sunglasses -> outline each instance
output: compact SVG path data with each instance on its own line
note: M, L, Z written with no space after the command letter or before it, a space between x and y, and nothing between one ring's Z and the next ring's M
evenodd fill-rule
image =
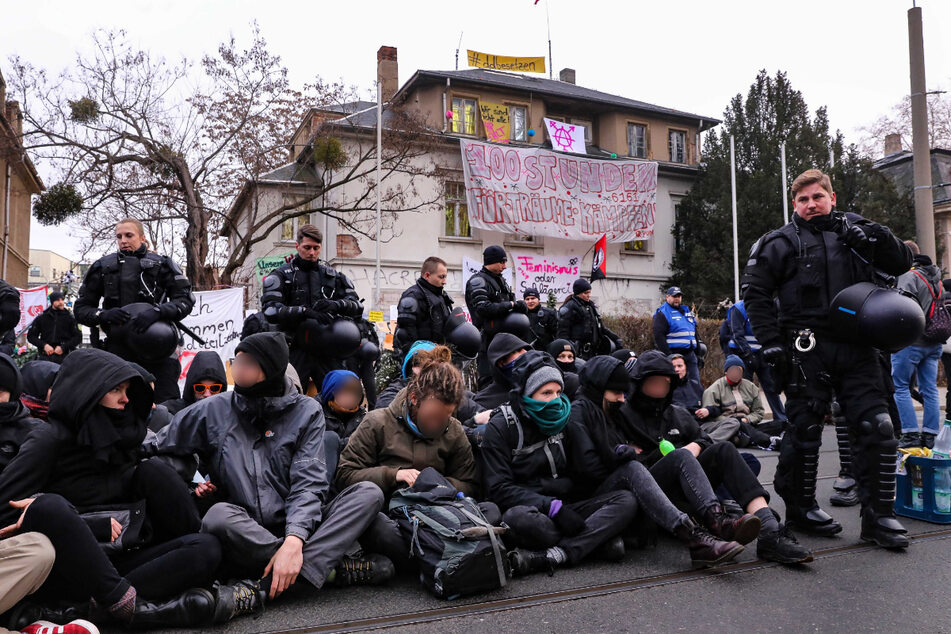
M224 386L221 384L213 384L209 385L201 384L194 384L193 389L196 395L201 394L207 391L213 394L217 394L222 391Z

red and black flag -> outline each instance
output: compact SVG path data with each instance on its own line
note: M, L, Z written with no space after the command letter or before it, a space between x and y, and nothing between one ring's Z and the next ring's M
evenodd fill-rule
M607 242L605 233L598 241L595 246L592 262L592 270L590 278L591 282L607 278L606 271L606 250Z

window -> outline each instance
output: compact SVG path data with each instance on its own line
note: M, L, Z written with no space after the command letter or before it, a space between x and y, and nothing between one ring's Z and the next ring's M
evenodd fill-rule
M469 222L465 185L461 183L447 182L445 189L445 235L452 237L471 237L471 228Z
M591 120L579 118L571 118L570 123L576 125L584 126L585 134L584 138L587 145L593 143L593 123Z
M628 156L647 159L646 140L646 126L639 124L629 123L627 135L628 147Z
M623 247L623 251L631 253L651 253L652 249L651 240L646 238L632 241L624 242Z
M475 99L452 98L452 132L457 133L476 136L477 105Z
M510 140L523 142L527 141L527 108L519 106L509 106L510 131Z
M678 233L675 236L675 245L674 243L675 252L680 252L684 250L685 246L683 236ZM680 203L675 201L674 208L674 227L678 226L680 211Z
M42 273L41 272L41 266L29 266L29 277L41 277Z
M280 241L283 242L295 243L298 228L306 224L313 224L312 213L294 217L288 217L283 220L281 227ZM295 198L290 196L285 196L283 201L284 205L291 205L299 203L299 199L295 200Z
M670 161L676 163L686 163L686 134L684 131L672 130L669 133L669 145Z

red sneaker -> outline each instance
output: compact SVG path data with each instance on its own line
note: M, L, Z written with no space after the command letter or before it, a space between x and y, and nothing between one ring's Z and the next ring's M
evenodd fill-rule
M65 625L57 625L48 621L38 621L20 630L24 634L99 634L99 629L91 622L84 620L75 620Z

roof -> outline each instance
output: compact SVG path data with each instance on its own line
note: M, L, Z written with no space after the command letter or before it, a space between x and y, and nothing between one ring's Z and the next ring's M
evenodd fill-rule
M377 103L368 101L358 100L355 101L309 107L301 118L301 121L289 139L295 139L302 127L308 123L315 114L322 112L343 115L347 115L364 110L370 107L375 107Z
M246 179L226 214L226 220L234 219L255 187L260 184L273 185L283 185L289 187L312 187L320 184L321 179L312 166L301 162L291 162L264 174L256 179ZM230 233L230 223L226 221L219 234L223 237L227 237Z
M603 92L571 83L522 74L481 69L469 69L454 71L418 70L399 90L393 98L394 102L406 97L412 88L421 83L445 82L446 79L476 83L515 90L532 92L558 98L591 102L613 107L641 111L672 118L702 121L701 131L711 128L722 122L716 118L687 112Z
M913 160L913 152L909 150L902 150L878 159L874 161L873 166L876 170L884 168L907 161ZM933 148L929 151L932 156L937 155L942 155L951 157L951 149L939 148Z

